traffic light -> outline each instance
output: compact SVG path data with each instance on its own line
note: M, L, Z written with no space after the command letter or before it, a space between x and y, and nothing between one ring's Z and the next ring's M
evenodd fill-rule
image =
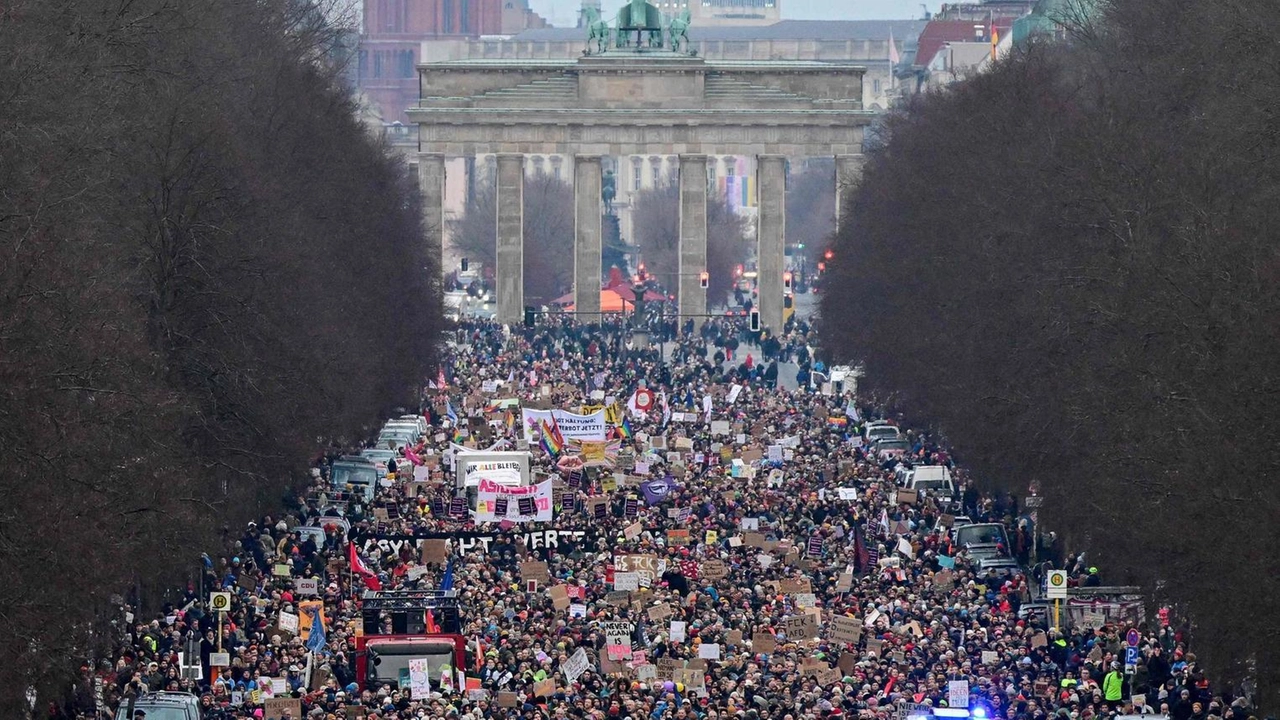
M827 260L831 260L834 256L834 253L832 249L827 249L824 254L824 258Z
M760 315L759 311L754 309L750 311L749 320L749 328L751 332L759 332L761 329Z
M825 272L826 268L826 263L822 261L819 261L817 265L819 272Z
M700 287L703 289L707 289L709 285L709 273L705 271L702 271L699 276Z
M792 283L793 275L791 271L786 271L783 276L784 284L784 292L791 292L792 288Z
M469 268L469 259L466 257L462 257L460 263L461 271L465 273Z
M525 306L524 313L524 326L531 329L535 323L535 316L536 310L534 306Z

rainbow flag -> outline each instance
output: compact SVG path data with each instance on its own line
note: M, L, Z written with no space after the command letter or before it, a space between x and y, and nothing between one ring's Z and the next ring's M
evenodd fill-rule
M624 439L631 439L633 436L633 431L629 423L629 419L627 417L623 416L622 420L618 427L619 432Z
M463 436L461 431L461 427L455 426L453 436L453 442L461 445L465 438Z
M544 421L540 421L541 441L541 445L548 454L554 457L558 457L564 449L564 442L558 431L554 429Z
M848 426L848 418L841 416L828 416L828 424L834 428L843 428Z

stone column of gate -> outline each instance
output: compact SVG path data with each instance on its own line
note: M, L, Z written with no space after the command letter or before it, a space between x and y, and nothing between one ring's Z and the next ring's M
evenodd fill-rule
M783 278L785 262L785 217L786 159L780 155L759 155L757 159L758 227L757 278L758 296L757 305L760 312L761 323L774 337L782 333L784 301Z
M845 204L861 181L865 156L860 154L835 156L836 208L836 228L839 229L845 220Z
M496 207L496 262L495 275L497 302L497 322L515 324L522 320L524 299L523 286L523 202L524 156L520 154L497 154Z
M700 274L707 270L707 156L702 154L679 155L679 256L678 309L681 322L688 316L705 316L707 312L707 291L701 287ZM694 317L696 328L705 323L706 317Z
M422 211L425 240L429 253L435 256L442 266L444 255L444 217L445 155L441 153L418 153L418 176L422 202Z
M573 280L574 303L580 322L599 323L603 229L602 209L602 169L600 156L580 155L574 157L575 235L573 258L574 265Z

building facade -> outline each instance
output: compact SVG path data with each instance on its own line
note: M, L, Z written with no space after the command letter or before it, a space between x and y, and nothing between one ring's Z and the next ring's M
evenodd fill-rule
M362 30L357 61L357 88L385 122L409 122L405 110L417 100L417 65L423 61L422 50L424 43L443 39L463 40L488 36L507 36L517 34L527 29L545 27L548 23L529 9L528 0L362 0Z

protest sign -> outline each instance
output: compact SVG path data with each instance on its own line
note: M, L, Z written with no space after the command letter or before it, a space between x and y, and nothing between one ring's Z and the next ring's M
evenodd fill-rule
M858 643L861 637L861 620L857 618L842 616L837 616L832 619L829 632L831 639L841 642L854 644Z
M301 699L280 697L278 698L268 698L263 701L263 713L264 720L278 720L282 719L295 720L303 720Z

